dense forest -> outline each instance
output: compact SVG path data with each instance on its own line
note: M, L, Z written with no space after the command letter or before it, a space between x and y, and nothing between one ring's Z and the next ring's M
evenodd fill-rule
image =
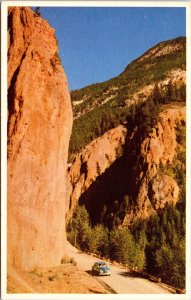
M115 227L111 230L101 224L92 227L88 213L84 206L77 206L72 219L69 223L67 228L68 240L75 246L83 250L97 254L125 264L131 267L136 267L140 270L143 270L160 278L165 282L177 288L185 288L185 207L178 204L177 207L168 206L162 210L160 214L152 217L147 221L143 221L133 225L129 230L127 227Z

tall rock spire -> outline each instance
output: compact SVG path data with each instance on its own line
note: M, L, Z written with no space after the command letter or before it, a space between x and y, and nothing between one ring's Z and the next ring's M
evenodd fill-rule
M59 264L64 253L65 249L65 176L68 152L68 147L72 125L72 112L67 80L58 56L58 47L54 31L46 20L37 15L30 8L10 7L8 13L8 228L8 263L29 270L37 266L41 267L52 266Z

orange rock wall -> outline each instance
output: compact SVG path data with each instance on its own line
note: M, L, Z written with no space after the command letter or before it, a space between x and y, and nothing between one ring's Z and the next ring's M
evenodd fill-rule
M174 205L177 203L179 195L179 187L176 181L171 177L162 173L160 170L160 164L164 165L171 165L177 154L176 151L177 144L176 137L176 128L178 123L186 122L186 107L172 107L165 110L161 115L160 121L155 128L153 128L151 135L144 140L141 146L141 152L139 158L142 164L138 166L138 175L139 173L138 181L141 182L138 193L136 205L129 208L129 211L124 218L123 225L128 225L139 219L145 219L149 217L159 209L164 208L166 204L170 204ZM146 166L145 171L141 170Z
M125 144L125 140L127 132L127 130L124 125L120 125L115 128L108 131L104 134L90 143L85 149L76 156L75 160L70 168L67 173L67 219L68 221L71 217L74 209L80 197L90 186L96 179L100 175L104 173L118 157L123 155L123 145Z
M8 13L8 263L29 270L35 267L45 267L59 264L64 253L66 240L65 233L65 179L68 151L68 147L72 124L72 114L70 98L66 76L58 58L58 47L54 31L47 21L38 16L29 8L10 7Z

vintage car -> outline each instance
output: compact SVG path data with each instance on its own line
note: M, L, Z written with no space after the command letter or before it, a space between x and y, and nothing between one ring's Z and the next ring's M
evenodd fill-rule
M92 271L93 275L111 275L111 271L107 264L104 262L96 262L92 267Z

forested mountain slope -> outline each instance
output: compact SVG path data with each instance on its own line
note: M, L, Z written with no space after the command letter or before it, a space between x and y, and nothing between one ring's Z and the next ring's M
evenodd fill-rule
M149 50L139 58L128 65L122 74L106 82L94 85L72 92L73 109L75 117L72 136L70 143L70 163L67 176L67 207L68 235L71 242L75 243L84 250L92 251L119 261L132 265L161 277L165 281L177 287L184 288L185 268L185 209L186 139L186 110L185 106L186 94L186 42L185 38L178 38L170 41L163 42Z
M161 89L168 85L170 78L172 84L178 85L176 98L179 99L186 96L184 86L185 82L186 54L186 40L183 36L175 39L163 42L157 45L149 50L139 58L129 64L122 74L112 79L105 82L91 85L82 89L71 92L71 96L73 105L74 120L72 137L70 143L70 159L74 158L74 153L79 151L94 139L110 129L125 121L128 114L132 106L146 100L157 83Z

